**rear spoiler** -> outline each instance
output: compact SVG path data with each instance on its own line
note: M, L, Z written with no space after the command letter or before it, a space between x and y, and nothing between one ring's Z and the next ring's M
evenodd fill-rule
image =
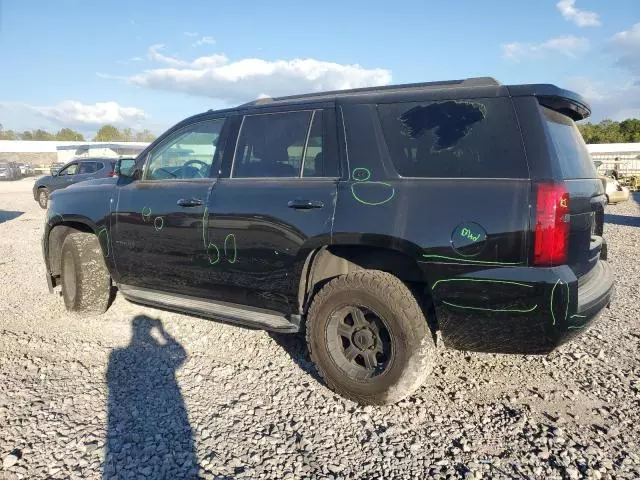
M591 115L591 109L586 99L574 92L562 89L551 84L530 84L528 85L516 85L508 86L509 93L513 97L532 96L536 97L541 105L563 114L571 118L575 121L583 120L587 118Z

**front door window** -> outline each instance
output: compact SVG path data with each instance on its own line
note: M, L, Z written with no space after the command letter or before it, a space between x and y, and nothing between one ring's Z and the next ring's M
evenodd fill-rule
M219 155L216 155L218 141L225 119L215 119L191 125L177 132L160 145L149 155L143 180L186 180L210 177L213 165Z

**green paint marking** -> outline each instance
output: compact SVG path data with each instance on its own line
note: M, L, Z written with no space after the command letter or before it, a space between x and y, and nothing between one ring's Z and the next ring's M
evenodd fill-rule
M98 231L97 236L99 240L102 234L106 237L104 241L106 246L106 251L105 258L109 257L110 251L109 239L108 232L106 228L102 228L102 229Z
M493 283L508 284L530 288L533 288L533 285L526 284L518 282L502 280L479 279L467 278L454 278L450 279L445 279L437 280L432 287L433 291L437 285L442 282L466 281L473 282L480 282Z
M395 194L395 188L390 184L385 182L359 181L351 185L351 191L353 196L355 200L362 204L370 206L375 206L384 204L390 201L394 198ZM360 185L380 185L391 188L391 195L387 198L381 201L377 202L369 202L359 197L355 191L354 187Z
M570 326L566 327L569 329L581 329L587 327L584 325L580 326Z
M148 222L150 218L152 211L150 207L143 207L141 213L142 218L143 216L143 221Z
M461 232L460 235L464 238L466 238L473 241L477 241L480 239L481 233L476 233L474 236L474 234L471 230L466 227L464 227Z
M568 316L569 298L570 298L569 296L570 292L569 285L568 283L565 283L567 292L566 304L565 315L564 319L566 323L566 321Z
M496 309L477 307L459 305L448 302L447 301L443 301L444 304L454 307L464 309L468 309L484 311L497 312L503 312L524 313L528 313L533 311L537 309L538 305L534 305L534 306L528 309Z
M551 291L550 298L550 308L552 316L553 321L552 325L556 325L556 319L555 317L553 305L554 301L554 293L557 286L561 281L562 280L558 279L555 284Z
M460 258L444 256L440 255L431 255L423 254L422 256L425 258L434 258L455 261L465 263L473 263L491 265L522 265L522 262L504 262L488 261L472 260L464 258Z
M234 234L228 234L225 239L224 244L224 248L225 256L226 256L229 263L233 264L236 262L237 258L236 240ZM233 260L229 260L228 257L229 256L227 250L228 250L227 245L227 243L229 239L233 239Z
M164 221L163 217L159 216L161 217L156 217L154 220L154 227L156 231L161 231L164 225ZM159 223L158 221L159 219Z
M371 172L368 168L362 167L353 168L352 175L352 179L356 182L350 185L352 194L355 200L364 205L373 206L381 205L390 201L395 197L395 189L390 183L375 181L368 181L371 177ZM391 189L391 193L389 197L379 202L369 202L359 197L354 188L354 187L360 185L377 185L390 188Z
M583 315L575 314L570 317L571 318L586 318L586 315Z
M220 260L220 252L218 248L215 244L210 243L207 248L207 253L210 265L216 265ZM211 251L212 247L216 252L216 257L214 261L212 258Z
M367 168L363 167L359 167L354 169L352 173L352 177L355 181L360 182L368 181L371 176L371 171ZM366 177L364 178L357 178L361 175L360 174L356 172L361 172L359 171L365 172Z
M208 209L209 208L205 207L203 215L202 224L203 229L202 232L203 241L203 245L205 249L207 248L206 233L206 231L208 227Z

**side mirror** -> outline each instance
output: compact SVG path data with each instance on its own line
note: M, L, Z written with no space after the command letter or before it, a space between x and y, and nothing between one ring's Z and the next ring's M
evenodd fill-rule
M138 175L137 172L135 159L119 159L116 163L114 170L114 175L122 177L135 179Z

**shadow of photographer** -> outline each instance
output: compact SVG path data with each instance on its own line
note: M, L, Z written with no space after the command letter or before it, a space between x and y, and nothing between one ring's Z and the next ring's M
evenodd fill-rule
M184 402L176 378L176 370L186 361L186 350L165 331L160 320L140 315L132 320L132 337L129 346L113 350L110 354L107 373L108 393L108 427L103 478L196 478L199 471L193 434Z

